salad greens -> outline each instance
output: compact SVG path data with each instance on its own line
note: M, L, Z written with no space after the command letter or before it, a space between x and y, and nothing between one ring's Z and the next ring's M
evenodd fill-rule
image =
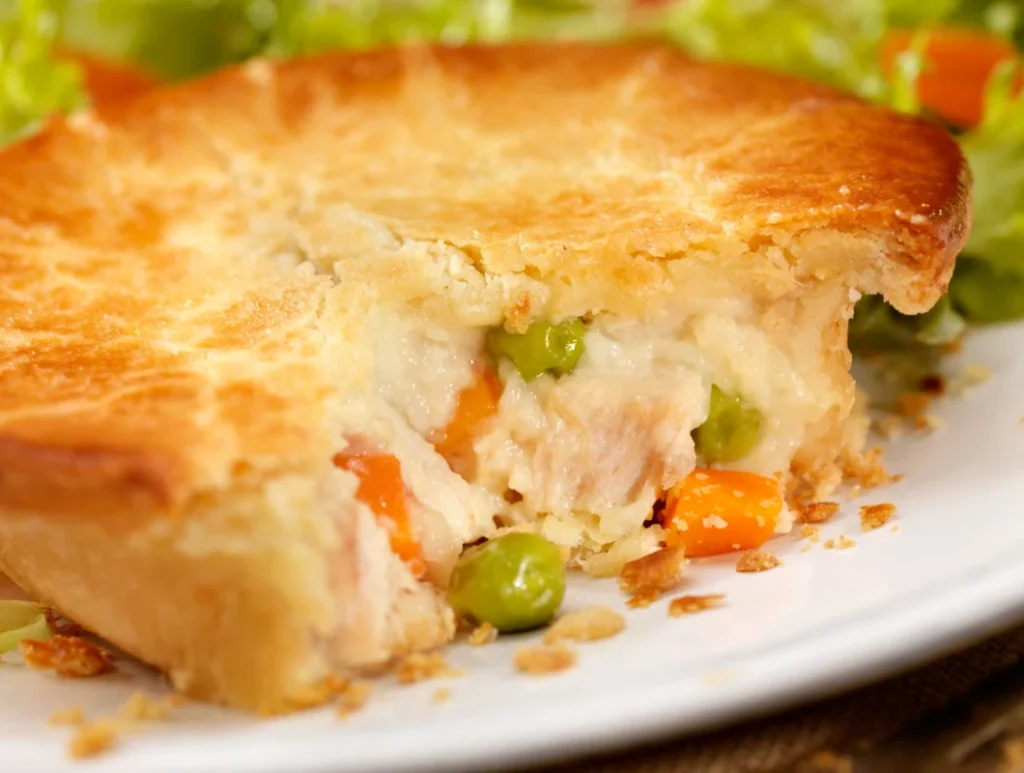
M186 78L258 55L284 57L332 49L360 49L412 41L483 42L544 38L617 39L636 33L661 35L699 58L749 63L825 82L907 112L922 112L916 81L934 65L926 57L929 36L944 25L970 26L1024 46L1024 5L1015 0L678 0L642 6L630 0L0 0L0 144L33 131L48 114L76 109L87 101L77 67L56 57L55 44L129 61L165 79ZM975 225L945 302L927 316L902 316L874 297L862 299L851 327L851 341L867 346L943 343L960 334L965 321L984 323L1024 317L1024 98L1019 97L1020 66L1009 61L989 80L982 123L959 136L975 179ZM897 29L917 30L908 47L887 71L882 54L888 36Z
M55 58L53 49L60 32L62 4L45 0L21 0L20 13L0 13L0 143L7 143L35 130L43 119L54 113L70 111L84 103L80 74L74 66Z

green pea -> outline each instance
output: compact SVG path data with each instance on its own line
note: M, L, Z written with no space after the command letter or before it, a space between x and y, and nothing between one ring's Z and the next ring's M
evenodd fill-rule
M760 438L761 414L755 407L749 405L738 396L730 395L714 384L711 391L709 412L706 421L693 432L697 453L707 462L726 462L738 460L751 451Z
M457 561L451 576L448 592L448 601L457 614L476 623L489 623L502 632L515 632L539 627L554 617L562 601L565 590L565 572L563 560L557 548L548 540L533 534L514 532L467 549Z
M1024 317L1024 275L999 269L987 262L968 258L960 258L950 288L950 294L954 307L969 320L978 323L996 323Z
M563 376L573 371L583 354L585 327L580 319L576 318L557 323L539 321L534 323L523 333L512 333L502 328L491 329L487 337L488 349L494 358L505 357L512 361L525 382L531 382L545 372Z

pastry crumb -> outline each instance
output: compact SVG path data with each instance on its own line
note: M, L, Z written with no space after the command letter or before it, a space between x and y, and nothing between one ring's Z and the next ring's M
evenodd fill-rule
M338 701L337 714L341 717L347 717L364 707L368 701L373 691L373 684L363 681L355 681L349 683L338 692Z
M800 537L808 539L813 543L817 543L820 539L821 527L819 526L805 524L800 527Z
M575 651L563 643L552 645L530 646L521 647L515 654L513 661L516 668L521 672L533 675L542 675L564 671L575 665L576 661L576 655Z
M53 670L57 675L73 678L81 678L95 676L105 673L111 669L108 655L97 646L76 636L68 636L58 634L47 640L23 640L19 646L25 663L33 668L43 670Z
M827 522L840 511L838 503L832 502L812 502L801 507L798 512L798 520L806 524L817 524Z
M118 725L111 720L105 719L81 726L72 738L68 747L68 753L71 758L80 760L95 757L111 749L118 741Z
M472 630L467 639L467 643L472 646L483 646L494 642L498 637L498 631L491 623L485 622Z
M563 615L553 622L543 636L543 643L551 645L566 641L586 642L604 639L616 635L625 628L625 620L622 615L609 608L600 606L592 606Z
M1000 754L1001 758L1000 765L998 769L999 773L1020 773L1024 768L1024 738L1010 738L1003 742L1000 747Z
M884 438L888 440L896 439L903 435L905 428L904 418L897 414L885 414L874 421L873 426L875 430Z
M827 540L823 545L825 549L845 550L857 546L857 542L841 534L838 538Z
M451 699L452 692L446 688L439 688L433 693L432 702L437 703L443 703Z
M902 474L892 475L886 470L883 460L884 449L879 446L864 452L848 455L843 460L843 474L845 479L853 482L862 489L867 490L898 482L904 478Z
M161 721L165 719L167 712L170 707L168 701L153 701L145 694L141 692L134 692L118 710L118 716L122 719L136 721Z
M894 524L891 528L891 532L897 533L901 530L899 524Z
M865 505L860 508L860 522L862 532L868 532L880 528L889 522L897 508L892 503L882 503L874 505Z
M661 593L655 592L642 592L634 595L629 598L626 603L627 607L633 609L639 609L648 607L660 598Z
M425 680L444 677L452 677L464 675L462 671L451 668L440 652L436 651L427 653L413 653L400 660L395 669L396 679L402 684L410 684Z
M736 571L742 573L750 573L768 571L781 565L781 561L772 553L764 551L754 551L743 554L739 559L736 566Z
M801 553L806 553L813 549L813 546L810 544L806 544L801 547Z
M51 714L48 721L51 726L75 726L82 725L85 720L83 709L80 707L71 707L65 709L57 710Z
M853 759L847 756L840 755L828 750L824 750L816 753L799 764L797 768L798 773L853 773Z
M705 595L688 595L675 598L669 603L668 612L670 617L678 617L711 609L718 607L725 598L724 594L707 594Z
M658 598L661 594L674 589L682 582L685 563L685 551L681 548L664 548L655 552L629 562L622 567L619 577L620 588L625 592L646 600L648 604Z

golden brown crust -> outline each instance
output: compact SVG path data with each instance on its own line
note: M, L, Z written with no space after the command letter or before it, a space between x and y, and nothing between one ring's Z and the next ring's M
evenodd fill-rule
M273 267L272 249L327 265L340 258L354 280L370 272L422 272L419 260L381 255L368 268L365 241L372 238L455 245L478 271L500 277L541 278L554 308L629 310L678 277L716 266L736 283L744 273L762 294L842 274L910 309L926 307L942 289L968 224L967 170L955 142L937 127L875 108L825 88L738 67L694 63L665 48L645 45L604 48L568 46L416 51L327 56L278 64L258 63L148 95L90 118L73 118L6 152L0 179L0 237L4 241L0 344L4 352L0 436L30 451L24 459L44 498L54 484L65 487L87 457L131 459L110 486L138 486L166 505L229 482L236 463L279 469L308 462L322 424L323 401L332 390L325 377L319 320L329 281L309 273ZM376 232L355 243L353 219ZM359 216L323 222L341 209Z

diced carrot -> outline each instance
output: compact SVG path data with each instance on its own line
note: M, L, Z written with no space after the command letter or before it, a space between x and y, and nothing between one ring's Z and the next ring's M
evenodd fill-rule
M359 480L356 497L369 507L388 530L392 551L405 561L415 576L422 576L426 569L421 547L413 532L405 487L401 474L401 466L398 459L388 454L371 453L367 454L336 454L333 460L336 465L353 473Z
M475 381L460 393L457 406L452 419L440 437L435 443L436 450L458 471L472 451L472 445L485 421L496 413L503 386L493 371L488 368L479 368Z
M945 27L929 32L924 49L924 69L917 81L918 97L922 105L946 121L960 128L969 128L978 124L982 118L986 85L994 70L1002 63L1016 59L1019 55L1013 44L989 33L965 28ZM892 72L898 55L912 48L915 32L897 30L889 33L882 47L882 64L886 72Z
M778 480L746 472L698 468L668 493L665 506L659 517L666 530L666 539L669 547L684 547L687 556L696 557L716 555L733 551L755 549L765 543L775 531L782 508L782 498Z

